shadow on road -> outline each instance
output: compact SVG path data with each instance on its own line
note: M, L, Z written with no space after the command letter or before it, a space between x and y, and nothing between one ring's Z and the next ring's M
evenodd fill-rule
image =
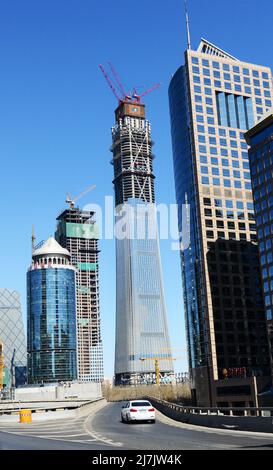
M264 444L260 445L248 446L243 446L239 448L244 449L251 449L254 448L252 449L262 448L260 449L265 448L272 448L273 450L273 443L271 444Z
M145 420L141 421L140 420L134 421L125 421L119 420L119 422L126 425L130 425L145 424L156 424Z

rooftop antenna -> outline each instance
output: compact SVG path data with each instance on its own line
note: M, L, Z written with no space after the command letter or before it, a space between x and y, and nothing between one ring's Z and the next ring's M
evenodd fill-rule
M36 226L32 225L32 238L31 236L32 244L32 255L35 249L36 240L35 231L35 227Z
M187 4L187 0L184 0L185 11L186 23L187 39L187 49L190 50L191 50L191 42L190 37L189 20L188 9Z

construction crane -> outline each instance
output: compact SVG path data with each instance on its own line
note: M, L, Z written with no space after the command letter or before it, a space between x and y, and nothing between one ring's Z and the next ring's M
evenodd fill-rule
M3 344L0 340L0 392L3 388L4 372L4 357L3 348Z
M151 360L154 361L155 373L156 381L156 385L160 385L160 361L163 360L177 360L181 358L179 357L174 357L170 355L163 356L159 356L158 354L158 356L146 358L141 358L139 359L143 362L147 360Z
M74 209L76 201L77 201L82 197L88 193L96 187L96 186L97 185L93 184L88 187L82 192L80 194L73 198L71 197L70 193L67 193L66 198L66 203L70 205L70 209Z
M99 66L108 84L119 103L125 102L134 103L141 103L141 98L145 96L156 89L161 86L161 83L157 83L157 84L141 93L137 92L136 88L133 89L133 92L126 92L125 88L122 83L117 73L112 64L108 62L113 78L112 79L105 69L101 63ZM114 78L116 82L119 89L118 92L114 82Z

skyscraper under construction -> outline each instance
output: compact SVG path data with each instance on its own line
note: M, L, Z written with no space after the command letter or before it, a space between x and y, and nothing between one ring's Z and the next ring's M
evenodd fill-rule
M103 355L100 325L99 279L98 251L98 228L94 218L94 212L81 210L72 203L69 208L61 213L57 218L58 222L57 229L55 237L62 247L66 248L70 252L72 263L76 269L76 287L77 309L77 345L78 379L81 381L99 381L103 380Z
M162 380L166 379L173 371L167 323L156 216L154 185L152 144L150 123L145 119L145 106L140 101L141 96L137 95L131 97L127 95L119 99L119 104L115 112L116 123L112 129L112 149L113 156L115 201L116 209L116 335L115 358L115 384L131 384L154 381L155 371L155 363L159 364ZM125 230L126 235L118 230L120 223ZM149 227L155 228L154 233L149 233Z

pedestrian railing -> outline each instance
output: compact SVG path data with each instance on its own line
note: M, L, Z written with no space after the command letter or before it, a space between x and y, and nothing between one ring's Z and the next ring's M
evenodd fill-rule
M273 416L273 407L213 407L205 408L207 407L186 406L173 403L154 397L146 397L155 405L157 404L179 413L184 414L212 415L229 416L245 416L268 417Z

